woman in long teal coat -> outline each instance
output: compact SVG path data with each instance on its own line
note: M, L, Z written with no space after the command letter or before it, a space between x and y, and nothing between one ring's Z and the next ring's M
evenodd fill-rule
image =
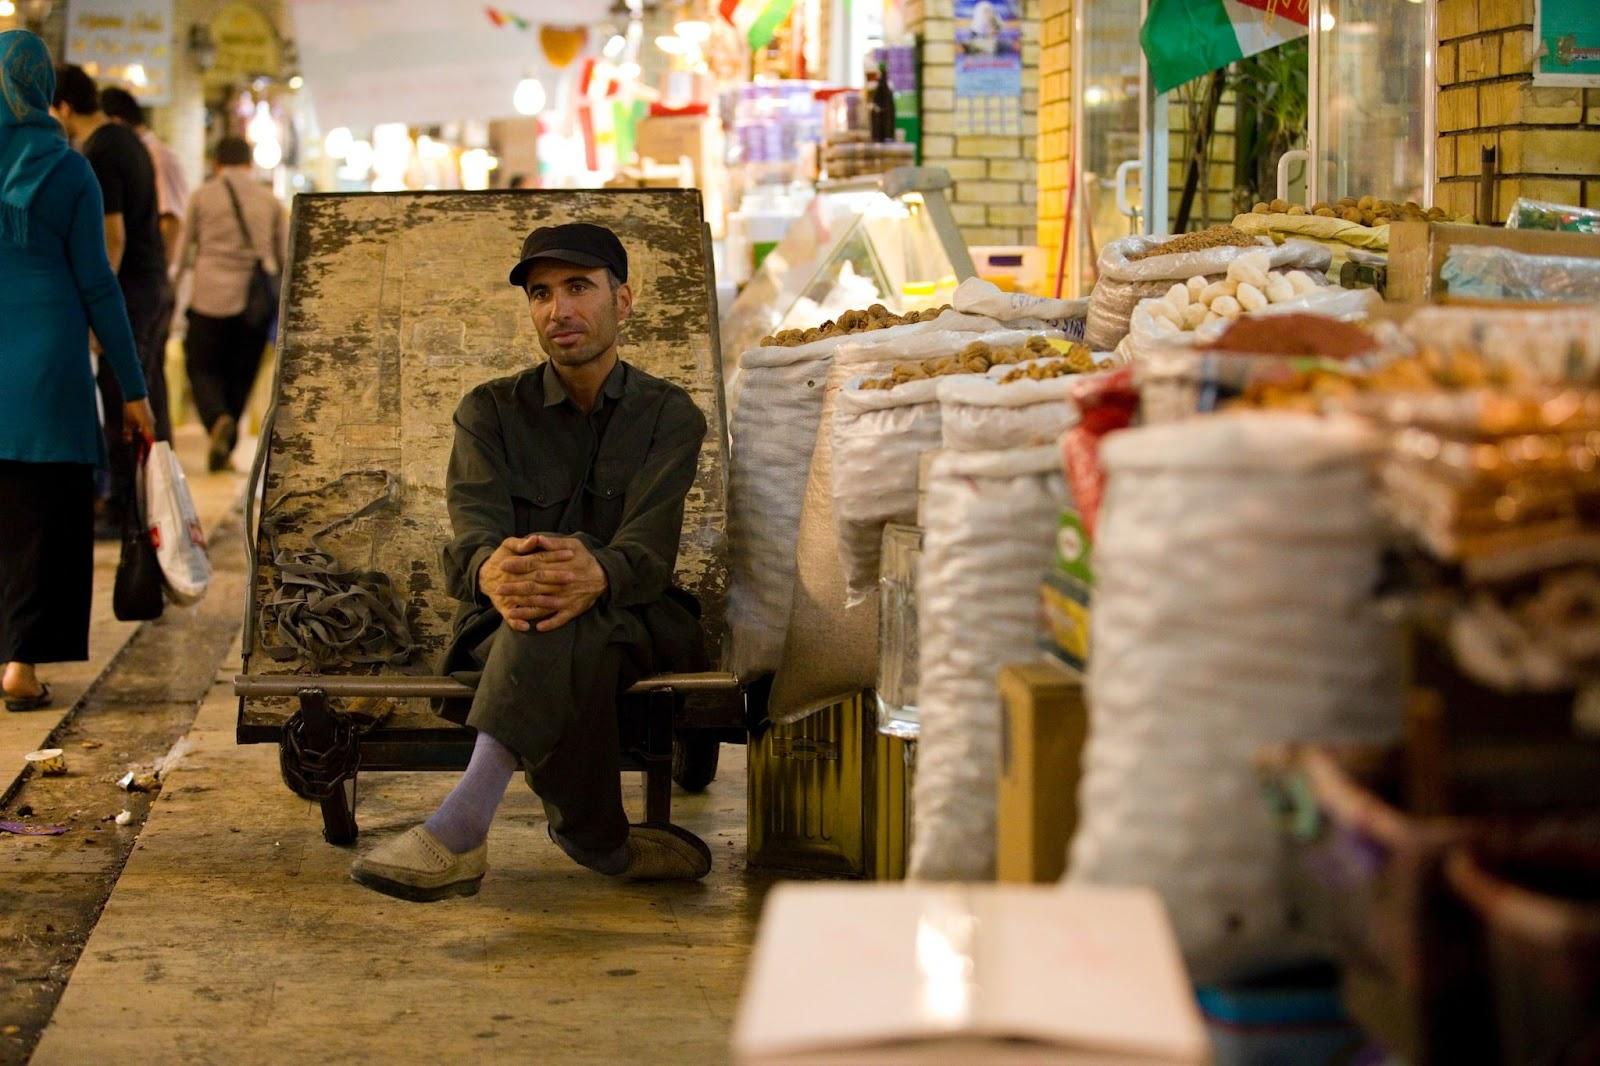
M101 191L88 163L68 146L62 127L48 114L54 91L54 67L42 39L26 31L0 32L0 662L4 662L3 687L7 710L27 710L50 705L50 691L36 676L35 663L87 660L93 569L94 470L108 459L98 421L88 330L93 329L126 397L125 426L153 436L154 420L121 292L107 256Z

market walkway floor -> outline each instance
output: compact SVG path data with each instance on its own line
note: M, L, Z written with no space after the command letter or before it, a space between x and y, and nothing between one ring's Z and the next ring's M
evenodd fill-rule
M519 779L513 782L490 839L490 872L478 897L429 905L406 904L373 894L348 879L351 852L322 842L318 809L288 794L279 778L275 748L234 745L235 703L226 684L239 662L236 647L223 663L191 733L196 749L169 778L32 1061L38 1064L105 1062L272 1063L303 1061L437 1062L474 1058L488 1061L708 1063L722 1061L765 879L745 871L743 750L725 752L725 773L704 796L675 796L675 818L712 843L717 865L707 883L687 886L621 885L573 866L547 841L541 808ZM413 823L440 800L454 779L450 774L374 774L362 778L360 848Z

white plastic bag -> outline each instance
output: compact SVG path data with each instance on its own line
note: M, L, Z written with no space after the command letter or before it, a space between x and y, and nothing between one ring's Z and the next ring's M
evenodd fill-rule
M1400 724L1397 646L1372 597L1380 569L1370 461L1376 437L1359 422L1275 413L1215 416L1129 430L1108 437L1100 453L1109 477L1095 544L1096 582L1087 691L1091 720L1080 791L1080 825L1071 850L1070 881L1149 884L1164 895L1192 970L1201 979L1241 959L1268 961L1297 951L1282 873L1283 845L1261 796L1250 758L1263 745L1301 739L1382 742L1393 738Z
M919 705L921 724L915 785L911 877L926 880L985 880L993 877L1000 724L997 672L1003 664L1032 657L1038 631L1039 583L1053 556L1055 532L1068 497L1057 445L1000 451L940 453L931 464L924 516L923 554L917 583L919 608Z
M170 444L159 440L150 449L145 465L146 519L150 527L170 601L182 605L197 603L204 595L212 575L204 533L182 468Z

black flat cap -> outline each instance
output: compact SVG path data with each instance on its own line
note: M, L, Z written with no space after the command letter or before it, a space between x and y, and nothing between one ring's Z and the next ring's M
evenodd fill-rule
M622 282L628 279L628 255L618 237L608 228L590 223L570 223L562 225L535 228L524 240L519 261L509 274L510 285L523 288L525 275L535 260L551 259L591 268L607 267Z

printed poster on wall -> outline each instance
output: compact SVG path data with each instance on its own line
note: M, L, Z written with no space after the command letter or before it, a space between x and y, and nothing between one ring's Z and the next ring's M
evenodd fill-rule
M957 134L1021 135L1024 131L1022 117L1021 0L955 0L955 122Z
M1600 4L1592 0L1537 0L1534 38L1538 49L1534 70L1535 85L1600 87Z
M73 0L69 7L66 34L66 61L82 66L101 86L116 85L126 89L144 105L166 105L171 99L171 56L173 36L172 0Z

